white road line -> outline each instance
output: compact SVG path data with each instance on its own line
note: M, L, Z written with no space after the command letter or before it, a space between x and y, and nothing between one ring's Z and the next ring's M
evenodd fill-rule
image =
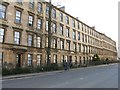
M80 78L78 79L83 80L85 78Z

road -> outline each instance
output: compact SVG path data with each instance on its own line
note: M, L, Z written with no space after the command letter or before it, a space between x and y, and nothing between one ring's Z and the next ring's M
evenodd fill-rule
M64 71L60 73L54 73L47 75L41 75L29 77L24 77L19 79L5 80L2 82L3 88L118 88L118 64L110 64L112 65L98 66L91 67L85 68L81 68L73 70L65 71Z

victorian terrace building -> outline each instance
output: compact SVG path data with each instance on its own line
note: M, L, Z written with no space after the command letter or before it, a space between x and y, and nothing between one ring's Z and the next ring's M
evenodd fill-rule
M0 63L4 65L11 65L15 67L17 66L21 67L30 66L38 66L44 64L46 64L47 56L47 52L46 52L48 45L48 28L49 10L49 6L48 2L41 2L38 0L13 0L13 2L8 0L3 0L1 4L0 5L0 54ZM59 63L57 64L63 63L63 60L69 61L68 60L72 61L72 63L80 64L84 64L91 60L94 55L98 54L101 60L106 60L104 59L109 58L109 60L116 60L117 58L116 42L111 39L104 34L100 33L101 32L96 31L94 27L91 27L65 12L64 8L57 8L56 6L52 6L52 23L51 27L52 31L51 46L51 63Z

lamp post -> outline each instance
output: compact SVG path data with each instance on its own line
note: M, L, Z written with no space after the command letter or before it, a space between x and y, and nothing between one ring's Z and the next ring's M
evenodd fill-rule
M50 55L51 47L51 15L52 9L51 0L49 0L49 13L48 26L48 42L47 55L47 66L49 66L51 61L51 53Z

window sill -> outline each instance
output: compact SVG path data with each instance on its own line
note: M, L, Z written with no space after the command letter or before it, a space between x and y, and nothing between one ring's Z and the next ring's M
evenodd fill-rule
M22 25L21 21L20 23L15 22L13 22L17 25Z

